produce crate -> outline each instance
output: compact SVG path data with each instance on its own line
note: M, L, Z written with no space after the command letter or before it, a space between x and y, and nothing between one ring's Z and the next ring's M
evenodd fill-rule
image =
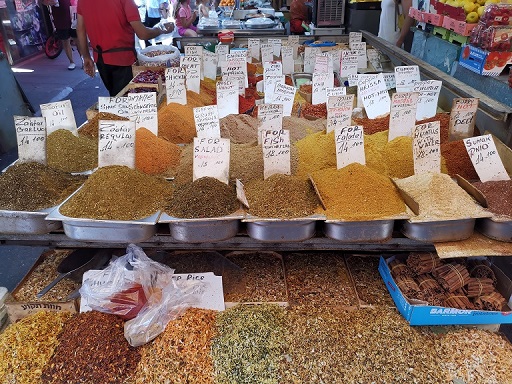
M442 26L447 29L456 33L463 36L469 36L473 28L474 28L478 25L476 24L471 24L449 17L445 16L443 20L443 22Z
M421 17L422 15L422 19L420 21L436 26L440 27L443 25L444 15L440 14L436 14L432 13L422 12Z
M432 34L441 38L444 40L448 40L450 33L450 31L445 28L441 27L434 27Z
M475 47L471 45L464 45L463 44L459 61L459 65L474 72L484 76L491 76L495 77L500 75L507 65L512 63L512 52L489 52Z
M460 34L453 32L451 32L449 36L448 41L451 43L460 43L458 44L463 45L467 44L468 40L469 40L469 36L460 35Z

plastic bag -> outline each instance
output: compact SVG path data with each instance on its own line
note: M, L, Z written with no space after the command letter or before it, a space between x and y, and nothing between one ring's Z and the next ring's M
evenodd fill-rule
M142 66L152 66L175 67L180 65L180 54L179 50L175 47L171 45L153 45L140 50L137 55L138 64Z

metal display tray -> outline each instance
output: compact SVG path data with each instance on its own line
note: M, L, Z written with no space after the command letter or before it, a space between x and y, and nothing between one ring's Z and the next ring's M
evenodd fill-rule
M345 222L341 221L328 221L324 222L323 229L324 234L328 237L343 242L351 243L360 242L376 242L389 240L392 236L394 224L394 220L389 220L361 221L360 222L350 221Z
M474 230L476 219L474 218L470 218L467 219L425 222L412 222L408 220L404 222L401 229L403 234L407 237L414 240L429 242L438 242L457 241L466 239L470 237Z
M481 219L477 219L475 229L487 237L496 240L506 242L512 242L512 220L506 221L497 221L490 218L483 218Z
M20 211L0 210L0 233L5 234L44 234L49 233L60 228L61 224L59 221L45 220L47 216L55 207L39 211Z
M251 238L262 241L271 242L290 242L308 240L317 234L315 230L317 218L304 218L306 219L282 220L264 220L258 221L256 220L247 222L247 233Z
M171 236L175 239L181 242L192 243L217 242L229 239L237 235L240 225L240 219L243 218L243 214L236 213L232 215L216 218L194 219L184 219L172 217L166 213L162 213L158 222L168 224Z

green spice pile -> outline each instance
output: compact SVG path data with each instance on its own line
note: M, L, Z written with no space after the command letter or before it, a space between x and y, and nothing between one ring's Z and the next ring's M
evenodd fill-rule
M484 209L475 202L472 197L446 174L430 173L425 173L414 175L404 179L396 179L395 181L398 186L412 197L419 205L419 214L411 218L411 221L428 221L451 220L464 219L476 217L484 217L489 215Z
M209 177L203 177L191 183L178 186L174 192L170 201L165 210L170 215L175 217L188 219L195 218L212 218L226 216L233 213L239 209L240 205L237 199L236 191L234 187L225 184L217 179Z
M275 305L265 304L257 306L239 305L218 314L216 323L217 329L217 336L213 339L212 349L215 377L215 382L219 384L236 384L240 383L251 384L277 384L282 382L280 375L280 362L283 358L285 347L284 331L285 319L285 310Z
M47 151L48 165L53 168L61 170L65 172L81 172L94 169L98 164L98 142L87 137L76 137L70 130L60 129L51 133L47 139Z
M483 193L488 204L488 210L493 213L498 217L503 216L508 219L512 219L512 180L503 180L505 181L500 181L474 182L473 184L477 189Z
M80 136L83 136L91 138L99 138L99 120L111 120L126 121L130 119L114 114L105 112L100 112L91 119L79 128L78 132Z
M42 376L43 383L62 384L68 383L101 384L133 382L135 371L140 359L140 354L137 349L130 346L124 336L123 322L118 316L93 311L78 314L67 322L58 338L59 342L55 352L43 371Z
M359 163L353 163L341 169L326 169L313 173L312 177L326 207L326 214L328 219L333 220L358 221L373 220L387 218L406 213L406 207L397 190L390 179Z
M280 174L275 174L264 180L260 180L254 179L245 185L245 191L249 204L249 214L264 218L275 218L288 219L306 217L314 214L318 206L319 202L313 187L309 180L305 180L297 177Z
M172 192L171 185L162 178L151 176L124 166L108 166L99 169L91 175L82 188L60 208L60 213L70 217L112 220L135 220L150 216L161 209Z
M60 332L66 321L71 317L71 313L67 312L56 313L42 311L29 316L7 327L5 331L0 334L0 383L35 384L41 383L41 374L42 370L52 355L58 343L57 336Z
M213 363L211 353L211 343L215 333L215 320L217 312L203 309L189 308L182 316L168 324L164 332L152 342L143 346L140 351L141 359L137 367L135 378L135 384L153 384L168 383L182 384L199 383L204 384L213 383Z
M12 166L0 176L0 209L7 210L32 211L38 211L43 209L50 208L60 203L80 186L86 178L82 176L73 176L69 174L35 162L29 162L27 163L18 163Z

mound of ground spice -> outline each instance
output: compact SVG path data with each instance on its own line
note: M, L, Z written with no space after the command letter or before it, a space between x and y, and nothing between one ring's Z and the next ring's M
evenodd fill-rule
M306 117L327 119L327 107L326 103L323 103L315 105L305 102L305 103L301 105L300 114L301 117Z
M85 136L79 137L75 136L71 131L64 129L60 129L51 133L47 138L47 165L53 168L61 170L65 172L81 172L94 169L98 164L98 141Z
M214 178L208 177L203 177L191 183L184 184L177 187L165 210L170 216L189 219L196 218L212 218L226 216L236 211L240 206L237 197L235 187L224 183Z
M306 177L313 172L316 171L327 168L336 168L337 164L336 157L336 149L334 135L334 131L327 134L324 132L320 132L309 135L303 139L296 142L295 145L299 152L299 161L297 175L301 177Z
M184 105L176 103L171 103L158 109L158 136L176 144L191 143L196 135L196 131L193 112L193 108L198 106Z
M445 161L448 175L452 176L457 174L468 180L478 180L478 175L475 170L465 146L463 140L458 140L441 144L441 154Z
M0 209L7 210L32 211L37 211L56 206L72 193L85 181L86 177L82 176L73 176L68 173L63 172L35 162L28 162L26 163L18 163L10 167L0 177Z
M327 119L308 120L301 118L293 116L288 117L283 117L282 125L283 129L288 129L290 132L290 142L294 143L304 138L308 135L314 133L326 130Z
M416 121L416 125L423 124L428 122L439 121L440 123L440 140L441 144L448 142L449 138L449 128L450 114L448 113L440 112L442 113L437 113L434 117L422 120Z
M312 176L322 199L326 207L326 214L328 219L350 221L360 221L381 219L398 215L405 213L406 207L400 196L399 192L388 177L381 175L367 167L358 163L353 163L341 169L326 169L314 172Z
M80 190L67 201L60 209L61 214L71 217L111 220L132 220L141 219L152 215L162 208L165 202L173 192L170 184L162 178L151 176L125 166L107 166L99 169L92 174Z
M78 314L66 322L61 333L58 338L59 342L55 352L43 371L42 376L43 382L51 384L64 383L99 383L106 384L123 383L133 381L136 368L140 358L138 350L130 346L124 336L124 323L118 316L93 311Z
M472 184L480 191L484 194L488 204L488 210L498 216L505 216L510 219L512 219L512 181L510 180L501 181L473 182Z
M390 118L388 114L387 116L375 118L376 119L370 119L366 117L363 118L353 117L353 121L354 125L359 125L363 126L363 132L367 135L372 135L378 132L385 131L389 129L389 124Z
M152 132L145 128L139 128L136 132L136 149L135 153L136 169L148 174L166 174L170 168L175 168L179 163L181 148L175 144L154 135Z
M220 119L220 125L221 137L230 139L232 143L250 143L257 142L258 138L257 139L258 120L250 115L242 114L237 115L229 115Z
M79 128L78 133L81 136L85 136L91 138L98 138L99 134L99 120L115 120L126 121L130 119L114 114L105 112L99 112L91 119L86 123Z
M309 180L305 180L297 177L280 174L275 174L264 180L253 180L245 185L245 191L249 204L249 214L264 218L276 218L287 219L305 217L309 216L315 213L319 203L318 199L312 185Z

